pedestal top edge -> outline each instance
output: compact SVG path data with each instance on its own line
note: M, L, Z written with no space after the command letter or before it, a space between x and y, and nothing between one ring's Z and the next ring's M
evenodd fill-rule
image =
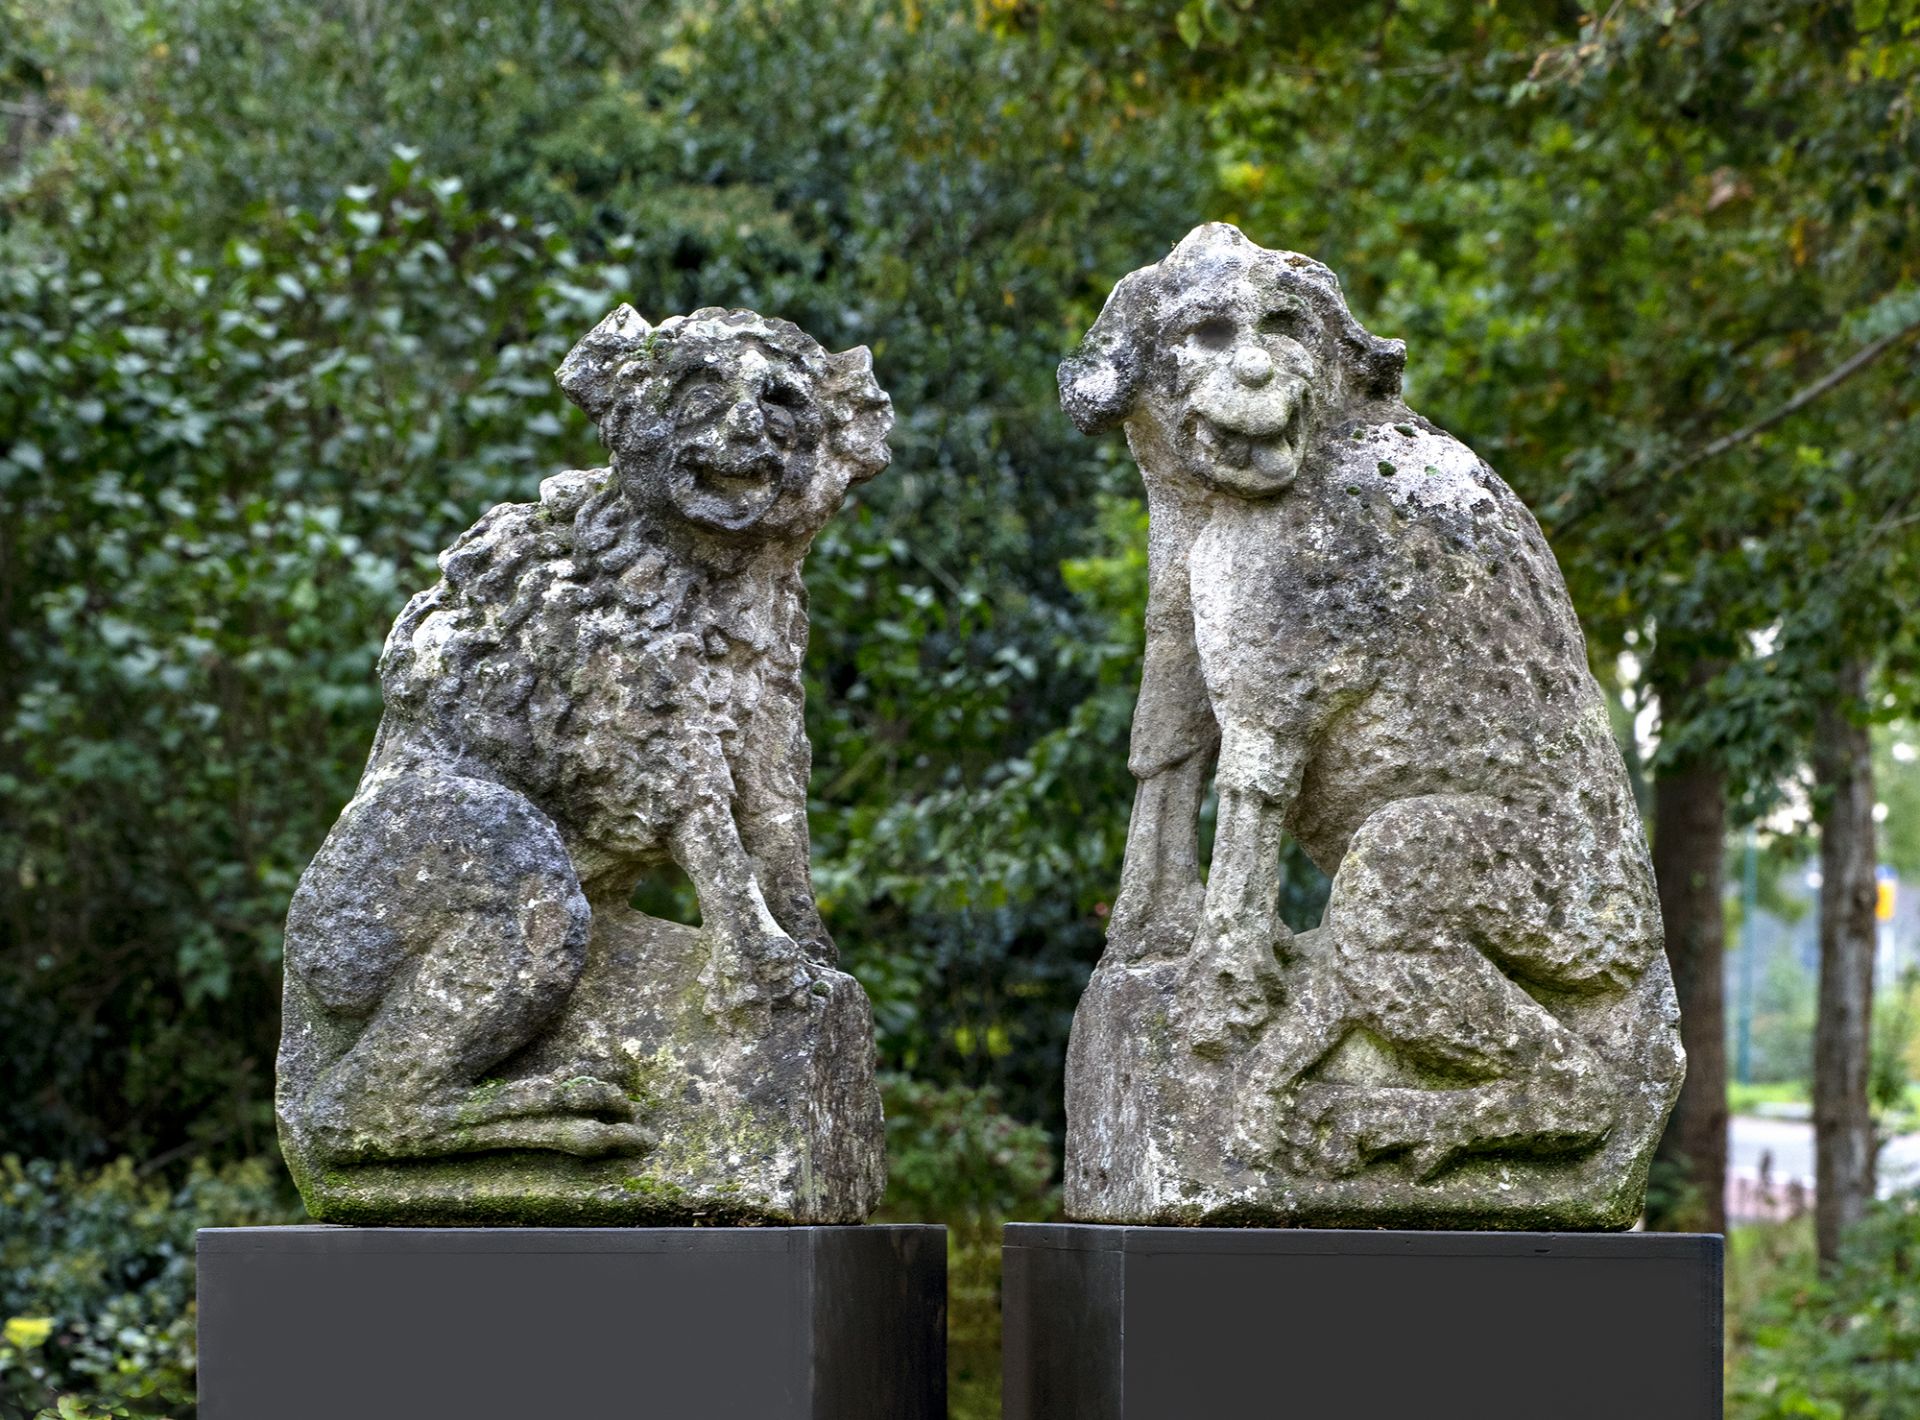
M462 1254L509 1253L780 1253L808 1246L841 1244L866 1236L902 1241L913 1235L944 1238L945 1225L904 1223L735 1227L388 1227L306 1224L198 1229L197 1246L201 1254L232 1254L265 1252L340 1253L388 1252Z
M1007 1247L1156 1254L1379 1255L1523 1257L1528 1256L1617 1258L1622 1259L1685 1258L1719 1259L1724 1249L1723 1235L1698 1233L1494 1231L1192 1227L1081 1223L1008 1223L1002 1239Z

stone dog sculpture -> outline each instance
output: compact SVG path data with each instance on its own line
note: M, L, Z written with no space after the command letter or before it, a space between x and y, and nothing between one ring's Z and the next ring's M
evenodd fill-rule
M285 1151L315 1217L366 1222L859 1221L877 1200L885 1177L869 1004L856 982L840 973L810 885L801 667L808 629L800 560L850 488L885 468L892 414L863 347L832 356L791 323L710 308L652 327L624 305L586 336L557 372L562 390L598 424L612 467L548 478L536 503L495 507L441 556L442 581L407 604L380 658L386 708L361 785L300 883L290 910L278 1103ZM699 899L700 930L643 917L625 905L641 875L669 863L684 871Z
M1562 579L1534 518L1485 463L1401 402L1402 343L1374 338L1351 316L1332 271L1303 255L1258 248L1231 225L1201 226L1160 263L1125 277L1060 377L1063 406L1084 433L1123 425L1146 484L1150 516L1148 636L1130 760L1139 785L1106 951L1076 1015L1069 1061L1066 1196L1070 1217L1111 1222L1259 1221L1337 1224L1627 1227L1641 1209L1649 1158L1684 1069L1655 889L1637 810ZM1281 836L1290 833L1333 882L1323 924L1294 937L1277 917ZM1210 870L1202 887L1196 827L1211 772L1219 806Z

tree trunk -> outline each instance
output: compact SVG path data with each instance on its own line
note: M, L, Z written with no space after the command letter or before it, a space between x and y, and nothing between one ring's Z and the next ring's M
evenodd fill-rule
M1647 1226L1652 1229L1724 1232L1728 1125L1724 971L1725 937L1723 886L1726 821L1725 777L1716 767L1693 764L1662 769L1654 782L1655 830L1653 857L1668 953L1680 1006L1682 1041L1687 1054L1686 1079L1657 1151L1655 1186L1648 1197Z
M1852 718L1864 704L1869 668L1856 662L1843 670L1837 695L1818 711L1813 758L1820 806L1820 981L1814 1056L1813 1102L1816 1157L1816 1239L1820 1261L1830 1266L1837 1258L1844 1230L1859 1219L1874 1196L1876 1146L1869 1094L1872 992L1875 949L1876 835L1872 814L1874 789L1869 732Z

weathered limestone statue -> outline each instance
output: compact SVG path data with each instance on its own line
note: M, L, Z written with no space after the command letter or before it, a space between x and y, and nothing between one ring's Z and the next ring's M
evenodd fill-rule
M885 1169L870 1006L858 983L839 971L810 886L801 667L808 628L800 561L849 488L886 467L892 414L863 347L832 356L791 323L709 308L652 327L624 305L581 340L557 373L562 390L598 424L612 468L549 477L537 503L497 506L441 556L442 582L412 599L392 629L380 665L386 709L364 778L297 889L289 917L278 1109L284 1150L312 1214L327 1221L398 1223L860 1222L880 1198ZM673 863L698 893L700 929L653 919L626 906L642 874Z
M1537 524L1508 487L1466 447L1409 410L1400 398L1404 345L1374 338L1350 315L1333 272L1307 256L1258 248L1231 225L1193 231L1164 261L1124 277L1059 381L1066 412L1088 434L1123 425L1147 486L1151 525L1145 667L1130 758L1139 786L1106 952L1076 1013L1067 1075L1066 1210L1079 1221L1538 1228L1625 1228L1642 1208L1649 1158L1684 1073L1675 1002L1644 834L1563 580ZM1293 936L1276 917L1281 836L1289 833L1333 879L1322 925ZM1202 887L1196 829L1211 774L1219 805L1211 868Z

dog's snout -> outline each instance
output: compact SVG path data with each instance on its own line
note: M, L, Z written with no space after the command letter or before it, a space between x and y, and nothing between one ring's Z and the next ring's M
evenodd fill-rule
M1243 344L1235 352L1232 363L1233 373L1242 384L1251 387L1260 387L1272 379L1275 369L1273 358L1257 345Z
M725 431L730 440L745 442L756 441L764 434L766 421L758 399L748 394L736 400L725 417L724 423Z

